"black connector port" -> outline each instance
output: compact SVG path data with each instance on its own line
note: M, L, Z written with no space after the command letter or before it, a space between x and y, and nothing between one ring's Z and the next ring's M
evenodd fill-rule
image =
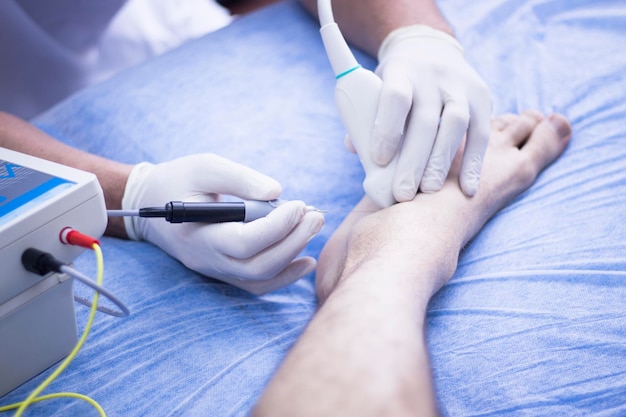
M65 265L65 264L57 259L49 253L33 248L28 248L22 253L21 262L27 271L43 276L51 272L61 272L61 267Z

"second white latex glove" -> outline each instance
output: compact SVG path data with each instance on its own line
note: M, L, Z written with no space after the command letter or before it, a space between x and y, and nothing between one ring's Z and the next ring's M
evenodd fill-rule
M414 25L398 29L390 33L380 47L378 56L379 62L376 72L383 80L378 110L372 135L371 151L373 161L381 166L387 164L396 152L400 152L393 182L393 194L397 201L412 200L419 189L424 192L434 192L441 188L463 138L467 134L460 178L461 189L468 196L474 195L478 188L481 168L489 137L489 130L492 107L490 95L486 84L464 58L462 47L453 37L444 32L422 25Z
M323 214L316 212L307 212L304 203L300 201L291 201L281 205L265 217L248 223L232 222L214 224L198 223L173 224L159 218L126 217L124 222L130 239L148 241L156 245L191 269L207 276L226 282L255 294L263 294L291 284L315 269L317 261L310 257L295 258L306 245L320 230L324 222ZM157 165L142 163L135 166L128 180L122 203L123 210L137 209L144 207L163 207L168 201L219 201L222 194L249 200L270 200L278 198L281 192L281 186L277 181L250 168L213 154L200 154L177 159Z

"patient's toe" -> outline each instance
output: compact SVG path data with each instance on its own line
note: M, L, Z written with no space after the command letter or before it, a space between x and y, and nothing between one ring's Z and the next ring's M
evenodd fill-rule
M510 122L503 132L506 136L507 140L511 142L515 146L520 146L524 144L535 127L545 118L538 112L529 110L524 112L518 117Z
M515 120L520 116L511 113L507 113L492 118L491 123L491 128L500 131L504 130L508 126Z
M571 136L571 128L567 120L564 116L558 114L554 114L549 117L542 120L533 131L528 140L524 145L521 150L534 165L538 173L552 162L563 152L567 145Z

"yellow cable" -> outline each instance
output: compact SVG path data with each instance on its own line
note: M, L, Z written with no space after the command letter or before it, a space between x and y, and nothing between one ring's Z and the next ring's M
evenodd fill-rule
M36 403L42 401L60 398L73 398L82 400L89 403L98 411L101 416L105 416L105 413L101 406L94 400L91 398L82 394L75 393L69 392L58 393L45 395L34 398L30 403ZM0 412L11 411L9 410L16 409L24 403L22 402L17 403L1 407L0 408Z
M40 397L36 397L62 373L76 356L83 345L91 329L97 310L99 295L98 291L94 295L93 301L88 320L82 335L78 342L68 356L46 380L42 383L22 402L0 407L0 412L18 408L15 417L20 417L30 404L48 399L67 397L72 398L78 398L86 401L95 407L98 411L101 417L107 417L101 406L94 400L84 395L72 393L62 393L47 395ZM104 265L102 252L100 247L97 243L93 243L92 248L96 256L97 264L97 277L96 281L98 285L102 284L104 272Z

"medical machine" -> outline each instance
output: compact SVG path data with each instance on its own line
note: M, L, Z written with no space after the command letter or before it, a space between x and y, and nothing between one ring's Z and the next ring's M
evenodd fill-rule
M77 342L77 333L71 277L65 274L52 272L42 276L27 270L22 263L22 257L29 247L51 254L57 259L69 264L85 249L63 243L61 233L69 227L96 238L103 234L107 223L106 209L103 193L95 175L6 149L0 147L0 265L2 269L0 276L0 397L67 356Z

